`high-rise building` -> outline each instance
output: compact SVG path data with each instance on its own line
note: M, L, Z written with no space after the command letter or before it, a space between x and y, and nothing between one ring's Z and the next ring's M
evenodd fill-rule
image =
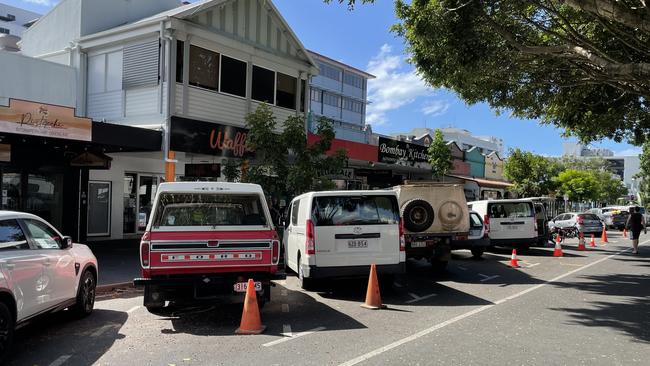
M23 32L27 28L40 17L40 14L29 11L19 8L0 3L0 34L8 34L21 37Z

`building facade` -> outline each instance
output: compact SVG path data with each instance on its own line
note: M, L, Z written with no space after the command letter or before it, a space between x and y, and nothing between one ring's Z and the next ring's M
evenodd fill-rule
M443 134L444 141L454 141L462 150L466 151L477 146L482 154L487 154L495 152L503 155L503 139L492 136L473 136L470 131L464 129L452 128L439 128ZM430 128L415 128L407 133L396 133L391 135L395 137L404 140L409 140L420 141L427 138L432 139L436 129Z
M16 36L20 38L25 30L39 18L40 14L29 11L19 8L0 3L0 34L6 34Z
M370 126L365 123L367 100L367 88L368 80L375 77L372 75L312 51L309 52L317 64L320 70L319 74L311 78L310 85L310 130L314 133L319 118L324 117L328 118L333 125L337 139L345 140L368 144L372 133Z

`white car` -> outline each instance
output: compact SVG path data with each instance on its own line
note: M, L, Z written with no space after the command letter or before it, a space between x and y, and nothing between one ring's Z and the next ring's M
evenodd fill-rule
M311 280L325 278L368 276L370 265L376 263L379 276L389 277L405 272L405 245L398 205L397 194L393 191L342 191L310 192L294 198L290 205L290 210L285 223L285 262L289 269L297 273L302 287L307 289ZM389 283L393 281L379 281Z
M98 271L97 261L91 250L85 245L73 244L71 238L63 236L43 219L31 214L7 211L0 211L0 364L10 349L15 326L40 315L68 308L81 316L89 315L93 311Z

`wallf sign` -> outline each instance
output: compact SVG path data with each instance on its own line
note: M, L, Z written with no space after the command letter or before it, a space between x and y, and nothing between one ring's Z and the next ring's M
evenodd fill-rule
M9 107L0 106L0 132L39 136L64 139L87 141L91 141L92 135L92 120L88 118L82 118L75 116L75 109L73 108L26 101L14 99L10 99Z
M407 163L412 165L416 163L424 163L428 162L427 155L427 148L424 146L418 145L381 137L379 137L378 161L388 163Z
M174 116L171 120L170 149L176 151L204 154L222 157L239 158L247 158L253 156L253 152L247 147L246 142L248 131L247 129L213 123L198 121Z

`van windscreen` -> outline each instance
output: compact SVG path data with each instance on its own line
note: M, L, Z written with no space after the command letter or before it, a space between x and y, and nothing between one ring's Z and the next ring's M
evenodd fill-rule
M316 226L368 225L399 224L399 211L396 196L389 196L373 195L371 196L331 196L317 197L314 199L312 211L312 220Z
M261 201L259 196L254 194L233 194L179 193L164 193L160 195L152 227L212 226L267 226L266 218Z
M534 217L533 205L528 202L512 202L496 203L497 202L488 204L489 217L497 219L502 218L513 218Z

